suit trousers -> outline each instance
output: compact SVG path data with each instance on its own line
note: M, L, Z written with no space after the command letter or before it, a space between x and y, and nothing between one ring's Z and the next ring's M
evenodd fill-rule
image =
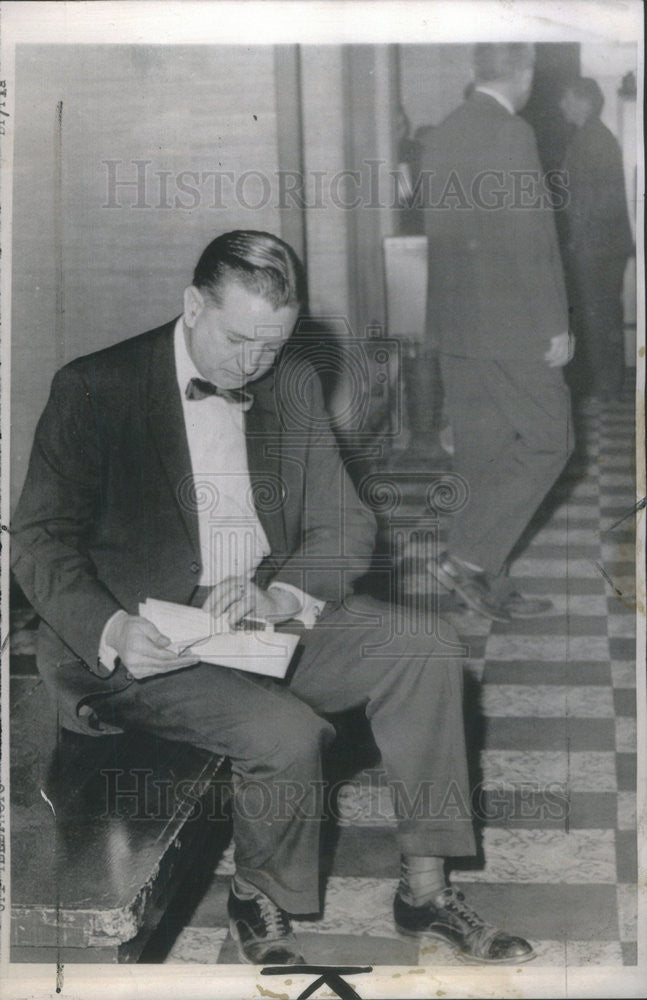
M232 764L235 861L237 871L290 913L313 913L319 909L318 875L320 818L323 801L322 753L336 733L326 716L354 707L364 707L392 793L400 851L416 855L458 856L475 854L467 770L462 701L462 650L451 627L441 620L415 619L405 611L360 595L349 598L342 606L327 605L315 629L304 631L285 682L204 663L190 668L132 683L127 689L96 699L93 707L102 720L125 729L139 729L172 740L184 741L229 756Z
M455 450L452 469L465 479L468 499L466 504L453 518L449 528L447 547L451 554L476 564L495 577L501 572L511 551L564 466L573 449L573 434L569 391L560 368L550 368L542 362L485 360L442 354L441 367L446 396L446 408L453 430Z
M625 257L603 257L584 254L571 255L567 268L568 289L576 338L576 353L567 373L573 392L601 397L618 395L622 388L625 372L622 291L626 261Z

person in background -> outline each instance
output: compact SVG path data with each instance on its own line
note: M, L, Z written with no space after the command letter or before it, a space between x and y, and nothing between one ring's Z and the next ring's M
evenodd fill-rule
M534 50L530 44L480 44L474 47L475 86L461 105L429 133L422 155L422 169L429 171L425 220L429 258L427 311L428 337L438 345L447 414L453 433L453 468L465 479L469 501L450 523L446 550L429 561L428 570L437 583L476 611L496 621L547 614L553 608L550 601L522 596L506 574L507 558L562 469L573 448L569 391L561 371L572 355L565 287L550 198L543 185L543 176L532 128L516 114L528 100L534 73Z
M578 345L575 357L567 372L573 392L588 397L594 406L600 401L612 401L620 395L624 378L624 354L622 292L626 261L633 251L633 241L628 214L622 157L618 142L600 119L604 98L597 82L589 78L578 78L567 86L560 103L560 109L567 121L575 127L564 161L565 179L569 197L564 208L566 237L564 256L570 306Z

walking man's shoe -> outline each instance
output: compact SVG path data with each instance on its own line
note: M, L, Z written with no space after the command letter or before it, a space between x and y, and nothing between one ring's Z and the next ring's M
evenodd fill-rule
M472 571L445 552L436 558L428 561L427 567L432 576L447 590L457 596L471 609L494 621L510 623L510 616L490 591L486 575L481 571Z
M462 893L448 886L433 901L421 906L410 905L397 893L394 900L394 919L399 932L407 936L439 938L451 944L463 961L476 964L517 964L527 962L535 957L535 952L529 942L520 937L510 935L483 920L466 902Z
M306 963L292 930L288 915L267 896L259 891L253 898L245 899L239 898L232 889L229 895L227 907L229 918L230 933L237 945L240 957L245 962L257 965L301 965Z

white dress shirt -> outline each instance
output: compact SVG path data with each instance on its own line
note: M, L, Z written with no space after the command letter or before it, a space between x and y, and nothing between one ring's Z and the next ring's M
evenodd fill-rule
M214 394L198 400L187 399L185 390L191 378L203 378L191 359L186 346L182 318L176 324L174 336L175 363L193 474L199 531L202 572L199 582L201 586L214 586L231 575L251 579L263 558L270 554L270 546L253 504L247 458L243 408Z
M485 85L479 84L475 86L475 91L485 94L493 98L511 114L515 114L516 113L514 108L510 101L503 95L495 90L488 87Z

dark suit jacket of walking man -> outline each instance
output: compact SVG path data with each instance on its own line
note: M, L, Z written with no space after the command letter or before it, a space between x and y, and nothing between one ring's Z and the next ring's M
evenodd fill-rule
M228 904L231 931L244 961L262 964L303 963L288 914L318 911L319 818L322 805L321 753L335 735L327 714L363 706L394 794L403 875L394 902L394 920L402 933L447 939L467 961L490 963L526 961L535 955L528 942L486 923L445 880L444 858L475 853L462 714L462 665L454 632L444 621L416 622L386 605L352 593L354 583L370 564L375 530L373 515L362 506L341 462L314 370L287 344L305 299L305 277L292 248L271 234L239 230L216 238L203 252L184 298L184 314L170 324L72 362L57 374L35 438L27 479L13 524L13 571L42 619L37 660L63 725L89 733L134 729L226 754L231 758L234 790L235 873ZM235 627L247 614L279 623L301 616L306 622L288 679L282 681L200 661L193 651L178 655L151 622L138 614L139 603L149 597L186 604L200 604ZM467 806L462 816L455 813L456 794Z
M500 621L546 613L551 603L522 597L503 573L507 558L572 451L570 400L561 369L572 354L565 289L549 193L544 183L533 131L516 113L528 99L533 73L533 46L515 43L475 45L475 87L468 98L427 136L422 157L423 181L428 185L425 218L429 259L428 298L428 335L439 350L447 411L454 435L454 469L466 479L470 500L450 525L447 551L429 564L432 575L476 611Z

